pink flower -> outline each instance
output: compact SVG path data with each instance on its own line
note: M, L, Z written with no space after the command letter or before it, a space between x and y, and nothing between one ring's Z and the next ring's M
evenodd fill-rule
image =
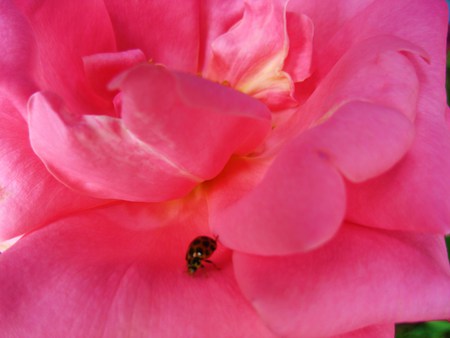
M0 335L11 337L393 337L394 323L450 318L450 272L443 236L450 230L450 126L444 86L447 15L445 1L413 0L364 0L337 2L332 0L184 1L151 1L127 2L115 0L46 1L4 0L0 2L0 129L0 240L25 235L0 257ZM187 273L185 257L189 243L198 235L218 236L218 250L209 258L214 262L192 276Z

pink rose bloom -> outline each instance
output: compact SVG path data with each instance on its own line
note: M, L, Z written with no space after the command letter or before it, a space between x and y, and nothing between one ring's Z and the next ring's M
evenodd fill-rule
M20 240L0 255L0 337L393 337L395 323L450 318L450 271L443 235L450 233L450 124L444 84L447 19L446 2L437 0L220 0L148 1L90 0L66 1L1 0L0 5L0 197L0 241L23 235ZM208 263L197 255L198 271L188 274L185 257L190 242L198 236L218 237L218 247Z

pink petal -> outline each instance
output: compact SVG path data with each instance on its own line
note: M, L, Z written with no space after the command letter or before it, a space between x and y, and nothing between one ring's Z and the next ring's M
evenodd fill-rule
M399 10L404 10L408 18L408 24L403 27L395 27L390 20L386 28L396 29L396 34L406 37L421 44L430 56L430 64L416 62L415 66L421 76L418 97L415 140L410 151L403 161L389 174L362 185L348 185L349 199L348 217L355 222L383 228L433 232L447 235L450 231L450 200L450 182L447 178L450 171L450 134L446 114L448 109L446 101L445 84L445 61L447 20L445 3L413 1L400 6L394 13L399 16ZM412 28L421 26L421 30ZM397 1L390 5L397 6ZM390 202L386 203L387 195Z
M342 221L345 208L345 194L344 185L340 175L321 154L304 145L301 139L297 139L283 149L264 175L261 182L239 199L235 198L243 191L241 185L248 186L248 180L235 182L235 185L227 183L225 173L225 181L222 185L219 178L211 190L208 203L210 207L210 220L213 232L218 234L221 242L228 247L240 251L264 255L279 255L290 254L309 250L322 244L331 238L337 231Z
M201 30L200 35L200 48L199 71L201 74L206 70L205 66L209 65L213 56L211 46L214 40L226 32L242 18L244 9L244 4L242 0L229 0L225 1L221 0L210 0L206 1L203 1L200 7L201 14L200 27Z
M441 236L382 231L356 226L347 225L343 227L336 237L321 248L306 254L300 254L287 257L264 257L235 253L233 259L237 281L244 293L261 316L278 335L286 337L330 336L376 324L409 321L423 321L450 317L450 273L444 240Z
M349 22L358 15L366 15L366 9L373 3L380 2L373 0L347 0L338 4L333 0L323 0L319 1L303 0L290 0L287 7L288 13L301 13L309 17L314 25L314 56L313 60L314 68L314 77L319 73L321 78L329 71L330 66L325 69L324 64L332 57L332 66L349 48L348 43L356 42L350 36L364 29L371 28L366 26L347 28ZM334 52L330 45L336 33L343 37L349 37L346 48L339 48L338 53ZM386 25L385 20L379 20L381 25ZM380 12L377 17L380 18ZM372 36L377 34L371 33Z
M16 2L29 21L35 40L37 59L34 65L33 73L41 90L50 90L62 97L71 110L78 113L87 109L107 110L109 108L102 99L93 93L85 78L82 60L83 56L90 55L101 52L110 52L115 50L115 40L109 18L102 0L62 1L55 0L45 1L34 1L18 0Z
M0 44L2 47L2 55L0 59L0 87L2 92L6 93L23 115L25 115L27 98L36 90L32 75L33 60L35 51L33 47L33 39L31 29L24 16L17 10L12 1L2 1L0 4Z
M199 4L195 1L190 0L171 2L148 1L144 0L136 1L132 4L119 0L106 0L105 4L114 29L119 50L141 49L147 57L158 63L161 63L171 68L188 72L196 73L198 68L199 32L200 28L199 17Z
M60 221L23 238L14 246L0 256L2 271L0 275L0 325L4 336L43 336L49 333L61 337L121 337L125 336L142 337L150 336L161 337L274 337L268 330L248 303L242 296L234 279L229 252L219 246L213 258L221 270L209 266L193 276L187 275L184 257L189 242L206 228L194 224L161 228L159 224L154 224L155 229L144 231L131 231L128 224L136 219L111 208L104 211L110 218L105 218L95 212L88 213ZM152 219L148 216L147 221L151 223Z
M353 331L335 336L332 338L391 338L395 336L395 328L394 324L383 324L379 325L375 325L366 327Z
M79 195L58 182L50 175L39 159L35 155L30 147L26 123L16 109L7 101L0 98L0 200L0 241L17 236L35 229L46 224L50 221L80 210L86 209L106 203L107 201L94 199Z
M200 180L172 163L155 149L143 143L125 128L119 119L106 116L86 115L81 118L71 115L59 101L48 94L37 93L30 99L29 110L29 118L30 138L33 149L45 164L50 172L65 184L74 189L98 198L121 199L133 201L158 201L171 199L184 196L198 184Z
M301 129L307 128L333 114L334 111L347 102L355 100L366 101L396 109L412 120L415 118L419 88L419 82L415 68L409 58L399 52L414 53L420 55L426 55L425 51L407 41L389 36L379 36L365 40L351 48L339 61L320 84L305 104L301 108L298 114L298 124Z
M233 153L246 154L255 149L264 139L270 129L270 111L260 102L230 88L202 79L197 76L184 73L172 72L163 67L145 64L137 67L123 74L112 84L111 88L120 88L122 92L122 118L125 126L139 138L165 156L179 167L204 180L213 178L220 172Z
M433 232L443 234L450 234L450 199L450 183L448 177L450 170L450 134L442 115L440 119L436 118L432 121L425 121L421 118L416 121L417 136L411 150L399 164L386 174L364 183L356 185L348 184L348 204L347 217L355 222L371 226L392 229Z
M246 1L243 18L226 33L218 37L212 44L212 51L213 55L205 71L205 77L214 81L229 83L233 88L259 99L274 109L285 108L296 104L292 97L293 89L293 84L290 76L282 71L283 65L288 52L289 42L286 30L286 18L285 7L281 1L258 2Z
M342 107L326 122L308 131L301 136L305 141L330 160L342 173L347 179L353 182L360 182L379 175L393 166L409 149L414 137L414 127L407 117L397 111L385 107L363 102L351 102Z
M296 82L305 80L306 78L310 76L313 50L314 24L308 16L302 14L291 12L287 12L287 28L289 39L289 51L284 64L284 70L291 76L292 80Z
M103 53L91 55L83 57L84 70L91 85L95 91L111 101L112 101L114 95L107 87L110 81L121 72L135 65L146 61L145 56L141 50L136 49L114 53Z
M315 76L322 79L333 66L351 46L373 36L390 35L409 41L427 51L432 59L439 55L440 36L445 33L447 29L435 30L436 26L447 26L447 7L444 1L401 0L397 1L383 0L352 0L336 6L334 2L325 0L316 3L308 0L294 0L289 3L288 10L296 11L308 15L315 24ZM333 6L333 11L328 10Z

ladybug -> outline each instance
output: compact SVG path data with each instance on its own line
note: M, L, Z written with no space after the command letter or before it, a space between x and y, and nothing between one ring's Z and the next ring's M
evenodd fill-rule
M207 259L213 254L217 247L217 237L214 239L210 237L206 236L199 236L194 239L189 245L186 255L187 267L187 272L192 275L201 267L205 266L201 263L206 262L215 265L213 262Z

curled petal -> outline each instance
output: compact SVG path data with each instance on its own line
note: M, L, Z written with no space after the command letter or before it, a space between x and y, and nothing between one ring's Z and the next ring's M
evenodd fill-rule
M286 28L286 16L285 7L281 1L246 1L244 15L242 19L226 33L218 37L212 44L212 50L213 56L206 70L205 76L215 81L228 83L234 88L263 101L274 109L285 108L296 104L292 97L293 89L292 80L288 74L282 71L284 61L288 53L289 43Z
M225 245L238 251L264 255L285 255L309 250L322 244L331 238L337 231L342 221L345 208L345 193L344 184L340 175L321 154L305 146L301 140L296 140L284 148L267 170L260 183L237 201L230 201L230 196L236 192L232 189L212 190L209 201L210 209L210 218L213 232L218 234L220 239Z
M280 337L328 337L375 324L450 318L450 273L444 240L442 236L383 231L358 226L344 225L335 238L322 247L306 254L299 254L286 257L261 257L235 252L233 258L237 280L244 293L261 316Z
M126 51L111 53L101 53L83 57L83 61L85 73L93 89L107 99L112 100L114 93L108 90L108 83L121 72L135 65L146 61L145 54L140 50L136 49Z
M37 93L31 98L29 106L29 118L30 138L33 149L45 164L50 172L65 184L74 189L98 198L119 199L134 201L158 201L176 198L186 195L200 180L173 164L164 156L138 139L124 127L120 120L106 116L87 115L80 118L69 114L61 104L47 94Z
M48 90L56 93L61 97L72 112L80 114L86 110L93 109L104 112L110 111L111 107L105 100L93 92L85 76L82 59L83 56L107 52L112 52L116 50L116 46L114 34L109 17L102 0L81 0L76 2L52 0L46 1L29 1L17 0L17 5L27 18L32 29L35 40L37 60L32 70L35 79L40 90Z
M411 149L401 162L387 173L361 184L347 184L348 198L347 217L353 221L371 226L392 229L439 233L444 235L450 233L450 199L450 181L447 176L450 171L450 132L444 121L443 111L448 107L442 107L442 116L432 119L428 115L428 121L420 118L416 122L416 137ZM385 203L387 198L390 203Z
M397 163L409 149L414 137L414 127L407 117L395 110L363 102L351 102L340 108L329 120L301 135L307 143L326 156L342 173L347 179L353 182L360 182L379 175Z
M314 25L311 19L307 15L291 12L287 12L286 16L287 20L287 30L289 38L289 51L285 61L283 69L289 74L294 82L304 81L311 73L313 47Z
M297 116L298 121L292 123L297 124L300 129L308 128L312 125L319 123L333 114L341 105L353 100L366 101L396 109L401 112L411 120L415 119L419 89L419 82L415 67L407 56L403 55L401 52L413 53L427 58L427 52L407 41L391 36L377 36L365 40L351 48L339 61L323 80L308 100L301 108Z
M158 63L162 63L171 68L188 72L196 73L198 64L199 36L200 29L199 14L199 5L196 0L174 1L166 1L162 2L142 0L135 1L132 6L120 0L106 0L105 4L114 29L116 39L119 50L141 49L147 57Z
M44 225L53 220L81 210L90 208L104 204L109 201L90 198L79 194L62 185L50 175L42 163L30 147L29 138L26 122L15 108L7 100L0 98L0 227L0 242L33 230Z
M161 153L180 167L204 180L213 178L221 171L233 153L244 155L255 149L264 139L270 129L270 111L260 102L232 89L186 73L172 72L163 67L148 64L138 66L122 74L111 83L111 88L120 88L122 93L122 119L125 126L140 139Z

